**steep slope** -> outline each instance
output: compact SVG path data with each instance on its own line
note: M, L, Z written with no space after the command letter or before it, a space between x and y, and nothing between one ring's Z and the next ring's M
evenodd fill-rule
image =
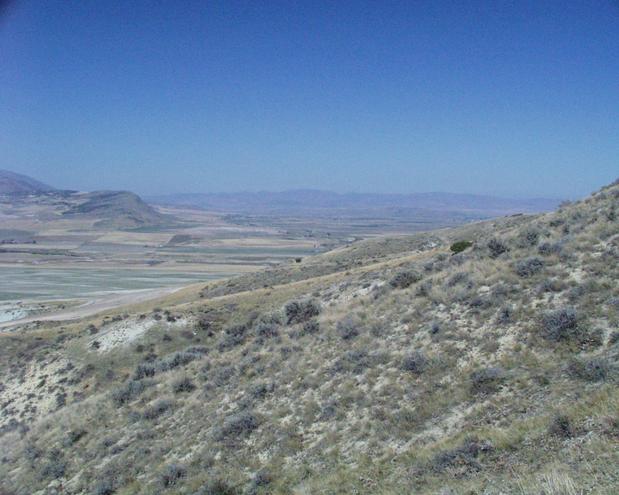
M0 336L2 387L0 484L8 493L137 494L335 493L550 494L615 494L619 476L619 391L617 386L619 342L619 184L615 183L580 202L562 206L557 212L534 216L516 216L408 237L366 241L290 265L200 287L192 287L165 300L69 325L33 325Z
M30 177L6 170L0 170L0 195L13 195L36 194L54 191L55 189Z

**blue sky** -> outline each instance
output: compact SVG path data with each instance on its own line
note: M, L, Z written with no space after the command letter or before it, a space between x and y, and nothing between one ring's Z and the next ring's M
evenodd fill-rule
M59 187L78 189L129 189L142 193L318 188L339 191L398 192L446 191L518 196L578 197L619 177L619 1L489 1L485 2L399 1L179 1L12 1L0 11L0 167L28 174Z

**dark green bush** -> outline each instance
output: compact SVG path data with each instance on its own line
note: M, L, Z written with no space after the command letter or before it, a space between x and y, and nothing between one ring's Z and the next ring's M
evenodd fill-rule
M462 252L473 245L472 244L471 242L467 240L462 240L460 241L455 242L450 246L450 250L453 254L457 254Z

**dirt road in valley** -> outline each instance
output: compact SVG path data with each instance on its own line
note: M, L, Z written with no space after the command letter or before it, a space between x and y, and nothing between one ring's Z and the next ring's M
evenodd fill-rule
M10 321L0 322L0 329L6 329L28 323L39 321L65 321L76 320L103 312L109 310L153 300L169 295L182 289L184 287L167 287L165 288L149 289L130 291L106 295L91 299L83 303L73 307L55 311L53 310L47 313L41 313Z

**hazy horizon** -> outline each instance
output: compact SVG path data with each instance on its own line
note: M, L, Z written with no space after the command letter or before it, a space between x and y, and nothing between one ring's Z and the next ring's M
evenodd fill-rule
M439 191L516 198L580 198L617 178L619 151L619 56L619 5L603 1L594 4L519 2L515 4L374 2L296 4L223 2L169 4L145 2L66 3L55 0L43 3L13 0L0 9L0 99L5 110L0 115L1 167L30 176L57 187L77 190L126 189L147 196L163 194L311 189L339 192L406 193Z
M126 191L135 193L144 198L155 198L171 196L227 195L282 194L299 192L300 193L313 193L334 194L343 196L352 195L371 195L394 196L421 195L438 195L445 194L459 196L495 197L502 199L527 200L566 200L579 199L576 197L554 196L510 196L479 193L470 193L458 191L447 191L441 190L398 192L354 191L341 190L341 191L304 187L285 189L262 189L212 190L167 191L160 193L149 194L127 188L115 187L104 189L91 189L67 188L60 185L47 183L40 180L43 184L60 191L90 192L107 190L114 191ZM0 168L0 173L4 171L21 175L38 181L38 177L34 177L26 173Z

